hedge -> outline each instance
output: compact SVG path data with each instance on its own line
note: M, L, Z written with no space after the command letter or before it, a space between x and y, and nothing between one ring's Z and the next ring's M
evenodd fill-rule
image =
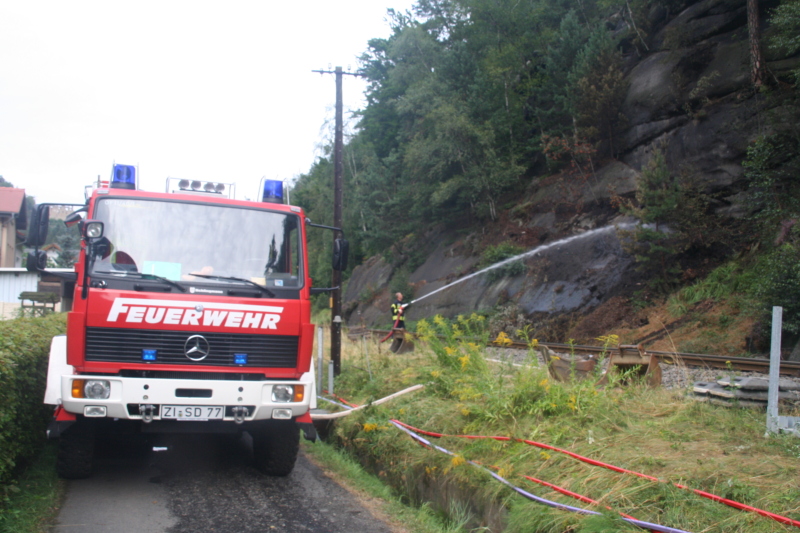
M17 467L33 457L45 441L47 424L52 415L53 407L43 405L50 344L53 336L64 333L66 328L66 314L53 314L39 318L22 318L0 322L0 505L7 500L8 492L14 488L14 477L18 472Z

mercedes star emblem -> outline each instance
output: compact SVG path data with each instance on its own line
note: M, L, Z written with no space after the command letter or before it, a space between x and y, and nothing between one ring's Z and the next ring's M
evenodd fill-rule
M184 345L184 353L190 360L197 361L201 361L209 355L210 351L210 345L206 338L201 335L193 335L187 339Z

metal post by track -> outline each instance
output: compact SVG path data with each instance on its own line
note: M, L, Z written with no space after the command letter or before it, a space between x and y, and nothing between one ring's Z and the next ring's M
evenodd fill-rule
M792 433L800 437L800 417L779 416L779 398L781 351L782 313L782 307L776 306L773 309L771 344L767 414L767 431L766 436L783 432Z

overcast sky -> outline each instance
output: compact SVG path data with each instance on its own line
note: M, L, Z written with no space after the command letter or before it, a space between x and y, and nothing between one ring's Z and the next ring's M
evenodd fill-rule
M106 179L114 162L139 166L141 189L164 191L166 177L237 182L237 198L254 197L261 177L287 179L308 171L325 141L332 138L335 97L335 77L310 72L338 65L355 70L357 57L366 50L369 38L389 36L386 8L403 11L413 6L413 0L218 1L83 1L4 0L0 2L0 175L41 202L83 202L83 188L99 175ZM345 112L363 107L364 84L357 77L343 77Z

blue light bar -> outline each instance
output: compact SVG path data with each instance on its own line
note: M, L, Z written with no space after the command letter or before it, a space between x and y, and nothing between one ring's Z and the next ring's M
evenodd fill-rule
M234 356L234 364L241 365L246 365L248 360L248 355L245 353L235 353Z
M151 349L143 349L142 352L142 359L143 361L152 362L157 360L157 350Z
M262 202L277 203L284 203L283 198L283 182L276 180L264 180L264 187L262 197Z
M134 190L136 189L136 167L129 165L115 164L113 168L112 177L110 187L113 188L129 189Z

